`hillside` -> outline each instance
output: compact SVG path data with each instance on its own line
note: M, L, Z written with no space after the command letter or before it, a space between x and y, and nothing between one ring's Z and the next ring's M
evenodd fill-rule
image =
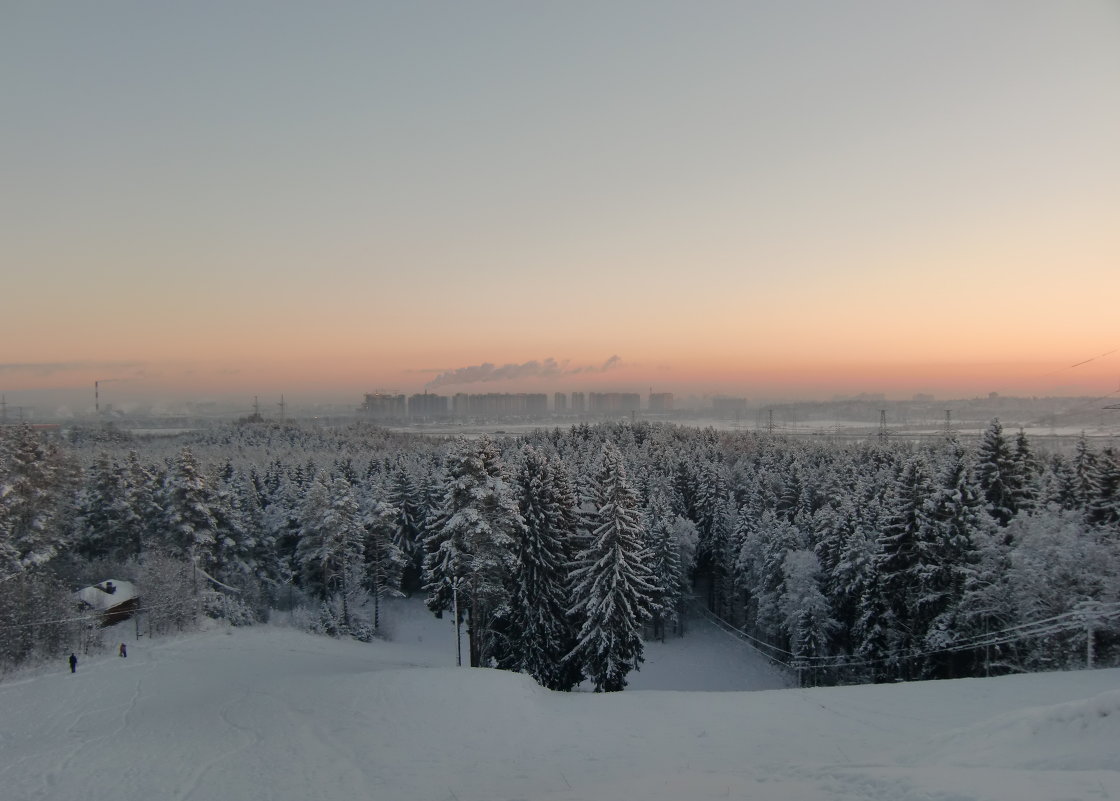
M750 686L742 671L751 671L758 686L780 686L781 680L701 626L690 634L695 671L687 670L680 646L649 644L650 662L623 694L549 693L522 676L496 671L455 668L450 626L403 602L390 615L394 641L369 644L315 637L277 626L214 630L172 639L131 642L128 660L103 655L83 660L72 677L63 664L0 686L0 783L6 799L112 799L116 801L266 799L273 801L384 799L388 801L492 801L498 799L671 801L708 798L813 799L1096 799L1120 796L1120 670L857 687L720 692L641 690L643 686Z

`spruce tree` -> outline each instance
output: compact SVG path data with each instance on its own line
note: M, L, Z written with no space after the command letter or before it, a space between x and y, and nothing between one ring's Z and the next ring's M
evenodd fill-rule
M928 507L931 485L925 464L921 456L912 456L904 465L895 485L886 525L877 538L874 565L876 576L874 588L882 596L872 602L875 607L884 605L891 610L890 619L895 629L885 635L894 650L911 650L919 643L925 632L917 629L921 623L917 607L923 589L920 585L920 576L925 567L927 545L932 538ZM911 678L909 661L901 661L897 664L904 669L902 678Z
M170 543L174 547L191 562L204 569L210 568L216 542L217 524L212 507L213 494L191 449L186 447L180 451L166 478L163 494L164 519Z
M576 646L567 658L583 665L584 675L592 682L596 692L622 690L626 685L626 675L643 661L642 627L654 614L655 581L649 570L635 492L630 485L619 449L609 442L604 448L601 463L595 479L597 506L591 543L577 557L572 576L572 596L575 602L571 610L582 622Z
M398 509L372 494L363 503L362 516L365 533L364 547L366 566L366 579L373 604L373 627L375 631L380 629L381 606L384 598L401 595L402 579L406 567L410 560L397 544L394 536L399 530L400 514Z
M1016 509L1020 511L1030 511L1037 507L1039 492L1038 480L1041 469L1024 430L1021 427L1015 439L1015 448L1013 453L1014 473L1014 483L1012 495Z
M123 475L118 465L114 464L106 453L100 452L85 472L85 479L76 499L74 540L73 545L78 554L87 559L118 558L128 552L117 540L125 531L127 513L123 506L126 501Z
M58 448L48 444L28 424L22 424L0 440L0 542L0 578L46 564L68 546L66 533L59 521L64 502L77 483L76 472Z
M572 546L577 527L575 495L562 465L552 461L534 447L526 446L517 479L519 510L525 523L518 541L513 596L510 611L510 667L528 673L543 686L556 690L571 690L581 679L579 665L563 658L574 648L576 631L567 610L567 587L572 558Z
M403 458L398 458L391 474L388 496L385 501L396 511L396 520L392 536L393 542L397 548L407 559L401 583L403 591L410 593L420 588L424 554L424 492L414 478Z
M1014 457L1009 448L999 420L995 417L981 436L976 455L975 475L988 512L999 525L1006 526L1017 509L1015 496L1017 481Z
M664 493L658 491L653 495L645 516L645 526L647 534L647 547L650 557L650 566L656 588L655 600L657 609L653 621L653 636L664 641L667 627L679 623L683 614L683 601L686 589L685 576L682 566L681 549L675 526L676 518Z
M364 588L364 530L359 508L348 481L342 476L337 477L328 485L325 477L320 474L313 479L303 510L300 537L297 553L305 587L325 602L335 597L340 604L342 631L349 631L352 623L352 605Z
M1120 518L1120 460L1113 448L1104 448L1094 461L1090 475L1090 490L1086 512L1088 521L1093 524L1111 528L1114 533L1114 539L1120 540L1115 534L1120 533L1117 528Z
M978 561L975 538L982 525L991 523L975 491L964 449L953 439L941 463L928 504L929 525L920 539L918 557L914 572L914 630L924 632L926 648L939 649L951 645L956 638L956 615L968 580ZM941 652L926 660L926 675L950 678L954 662L951 656Z
M447 611L457 599L461 616L466 615L470 645L470 665L479 667L488 663L496 647L494 625L497 616L503 613L508 599L516 545L524 525L500 451L489 438L483 437L473 443L460 439L453 444L446 461L446 475L437 522L426 542L425 575L429 609L437 613Z
M803 683L816 684L821 676L816 672L809 672L807 683L799 670L810 666L812 659L830 655L830 640L838 625L831 615L830 605L820 587L820 565L815 553L810 550L788 550L783 560L783 586L779 605L782 622L793 661L803 679Z

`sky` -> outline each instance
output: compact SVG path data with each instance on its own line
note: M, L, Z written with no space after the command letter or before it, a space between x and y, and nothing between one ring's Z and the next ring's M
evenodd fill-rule
M1107 396L1120 390L1120 4L1113 0L890 2L612 2L522 3L110 2L5 3L0 8L0 263L0 390L11 404L78 389L91 405L94 380L115 396L334 398L359 402L363 392L616 390L810 399L866 392L897 398L988 394Z

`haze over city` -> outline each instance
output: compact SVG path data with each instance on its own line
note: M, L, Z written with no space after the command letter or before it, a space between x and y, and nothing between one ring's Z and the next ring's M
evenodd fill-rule
M864 393L961 397L979 394L1109 396L1120 390L1120 224L1120 6L1113 2L954 2L931 4L853 3L271 4L13 4L0 13L0 92L8 120L2 146L0 389L9 404L90 403L95 380L120 404L151 398L277 397L359 403L363 393L617 391L809 399Z

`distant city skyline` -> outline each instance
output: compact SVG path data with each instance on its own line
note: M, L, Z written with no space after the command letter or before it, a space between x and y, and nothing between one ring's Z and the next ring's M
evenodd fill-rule
M0 392L10 404L92 407L92 383L102 381L107 404L287 396L292 402L354 402L372 391L605 391L743 395L757 401L881 393L890 398L1013 395L1107 396L1120 390L1120 46L1120 6L1110 0L945 2L642 2L523 4L278 3L96 4L65 1L8 6L0 16L0 92L8 122L0 149Z
M1000 375L995 365L947 365L931 370L926 380L915 380L904 364L892 375L889 368L823 364L818 372L806 375L799 371L754 371L752 380L697 374L662 367L651 373L642 365L630 365L616 355L607 370L600 365L572 366L571 362L550 362L567 366L548 369L549 359L506 365L483 364L449 369L408 369L387 380L362 381L357 374L317 384L309 370L292 380L263 377L251 370L229 372L209 377L193 368L184 368L181 375L148 374L146 365L68 365L49 368L0 364L0 393L10 407L38 407L50 414L62 407L74 414L92 413L96 404L125 410L153 404L217 403L247 406L254 397L275 405L283 396L292 404L359 405L364 394L375 393L411 395L425 392L451 397L458 393L525 393L618 392L674 395L678 407L690 407L714 397L745 397L754 405L781 402L816 401L879 396L891 401L905 401L920 397L951 399L982 397L992 394L1028 397L1120 397L1120 352L1119 348L1060 366L1043 363L1019 366L1020 375ZM26 386L17 379L21 371L41 379ZM431 376L444 376L444 380L434 384Z

